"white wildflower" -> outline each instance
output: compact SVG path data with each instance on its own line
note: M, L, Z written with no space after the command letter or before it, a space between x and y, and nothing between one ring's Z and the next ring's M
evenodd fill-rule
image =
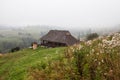
M94 61L97 61L97 59L94 59Z
M103 39L102 42L105 43L108 41L105 39Z
M104 53L104 49L103 51L101 48L100 53Z
M104 60L102 58L101 62L104 63Z
M83 46L79 45L78 49L79 51L82 47Z
M96 53L96 55L99 55L99 53Z
M88 43L86 44L91 45L92 43L92 41L90 40L86 42Z
M96 50L92 49L92 53L96 52L94 51Z
M100 44L99 42L98 46L102 46L101 42Z
M101 62L98 62L98 65L101 65Z
M88 56L89 56L89 54L85 55Z

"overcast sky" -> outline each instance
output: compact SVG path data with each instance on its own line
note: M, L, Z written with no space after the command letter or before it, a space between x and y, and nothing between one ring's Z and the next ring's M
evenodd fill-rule
M104 26L108 26L120 24L120 0L0 0L0 25L6 25L17 26L36 25L50 25L70 27L76 27L76 26L80 27L87 26L91 27L96 26L100 27Z

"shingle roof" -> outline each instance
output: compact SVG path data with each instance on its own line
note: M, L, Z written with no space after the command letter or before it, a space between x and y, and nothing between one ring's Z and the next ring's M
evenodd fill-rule
M41 38L41 40L51 41L52 42L65 43L67 45L72 45L78 42L78 40L71 35L69 31L61 30L50 30L46 35Z

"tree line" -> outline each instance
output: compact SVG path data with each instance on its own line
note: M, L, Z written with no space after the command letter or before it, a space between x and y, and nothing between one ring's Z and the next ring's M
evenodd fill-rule
M22 39L21 37L19 41L13 41L15 40L11 41L8 40L4 41L0 41L0 53L4 53L11 52L13 48L19 47L21 49L26 48L32 45L30 44L35 41L36 42L37 42L39 41L31 37L22 37Z

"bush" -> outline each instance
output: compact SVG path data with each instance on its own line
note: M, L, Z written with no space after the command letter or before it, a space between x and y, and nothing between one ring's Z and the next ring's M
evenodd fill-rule
M111 39L109 39L110 37L108 36L100 40L101 39L97 39L93 41L90 41L86 42L82 45L81 49L78 49L74 48L74 57L76 62L76 66L79 78L79 80L120 80L120 65L119 67L120 63L120 48L119 44L115 44L118 43L120 43L120 35L118 34L114 34Z
M87 40L91 40L98 37L99 35L96 33L92 33L87 35Z
M16 48L12 48L11 51L12 52L19 51L20 49L20 47L14 47Z

